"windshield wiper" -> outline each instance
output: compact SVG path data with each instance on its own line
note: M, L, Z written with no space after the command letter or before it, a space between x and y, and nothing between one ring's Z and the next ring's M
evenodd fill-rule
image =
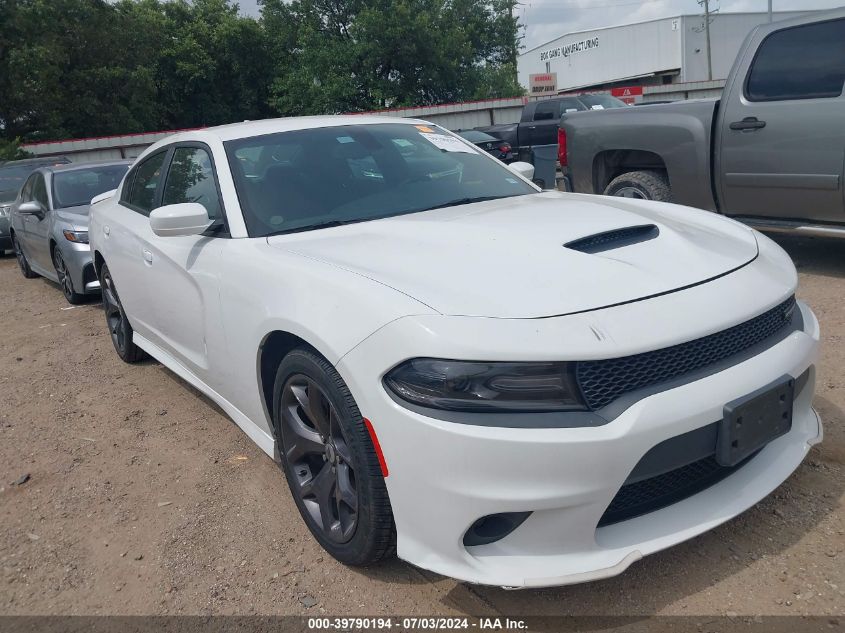
M355 219L351 220L332 220L320 223L311 224L293 228L285 229L267 234L265 237L315 230L340 226L363 221L363 219Z
M481 196L479 197L466 197L422 209L419 211L425 211L454 206L457 206L474 203L511 197L515 196Z

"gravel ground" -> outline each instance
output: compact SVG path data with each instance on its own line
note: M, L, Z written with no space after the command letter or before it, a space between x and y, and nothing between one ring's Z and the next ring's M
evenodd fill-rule
M117 360L98 303L70 309L56 286L42 279L24 280L12 257L1 258L0 429L0 614L318 614L627 615L664 614L698 615L845 614L845 412L845 385L842 370L845 353L845 242L786 238L779 240L797 261L801 275L800 296L811 304L822 322L823 346L816 405L825 420L826 437L794 475L771 496L735 520L699 538L637 562L620 577L581 586L515 592L465 585L395 560L371 569L351 569L338 564L320 549L302 524L280 471L217 407L153 360L133 367Z

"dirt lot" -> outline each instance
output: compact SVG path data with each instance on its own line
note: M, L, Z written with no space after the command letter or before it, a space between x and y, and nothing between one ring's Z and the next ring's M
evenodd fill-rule
M709 534L638 562L622 576L592 584L550 590L509 592L500 589L468 586L395 561L365 571L343 567L321 551L302 524L279 470L215 406L154 361L131 367L117 360L98 303L69 309L57 287L42 279L24 280L11 257L0 258L0 368L0 613L13 614L505 614L509 615L580 614L845 614L845 376L845 244L825 241L782 239L802 271L799 295L812 305L821 320L824 340L816 404L826 423L826 440L782 487L755 508ZM28 472L30 479L19 486L12 483Z

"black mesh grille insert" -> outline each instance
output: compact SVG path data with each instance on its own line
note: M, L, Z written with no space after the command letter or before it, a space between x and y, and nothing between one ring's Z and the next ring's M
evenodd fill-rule
M720 481L747 463L753 456L731 467L722 467L716 461L712 455L689 464L651 478L622 486L608 507L598 523L599 527L630 519L667 506L698 493Z
M776 334L786 327L790 322L795 300L794 295L781 304L746 322L714 334L698 339L659 350L613 359L577 362L576 371L577 380L586 402L591 409L596 410L608 405L623 394L678 378L688 373L702 369L740 353Z

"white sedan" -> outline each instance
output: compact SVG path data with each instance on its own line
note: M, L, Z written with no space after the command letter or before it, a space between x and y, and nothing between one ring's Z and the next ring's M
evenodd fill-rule
M91 211L90 237L112 340L120 358L133 363L148 353L218 403L261 449L280 462L303 520L320 544L339 561L366 565L393 554L423 568L470 582L516 587L568 584L616 575L640 558L706 531L749 508L782 483L823 435L812 404L820 327L810 308L795 299L796 271L788 256L766 236L716 214L650 201L542 192L528 180L526 164L505 165L441 128L421 121L354 116L270 120L181 133L154 144L137 160L118 190L97 200Z

